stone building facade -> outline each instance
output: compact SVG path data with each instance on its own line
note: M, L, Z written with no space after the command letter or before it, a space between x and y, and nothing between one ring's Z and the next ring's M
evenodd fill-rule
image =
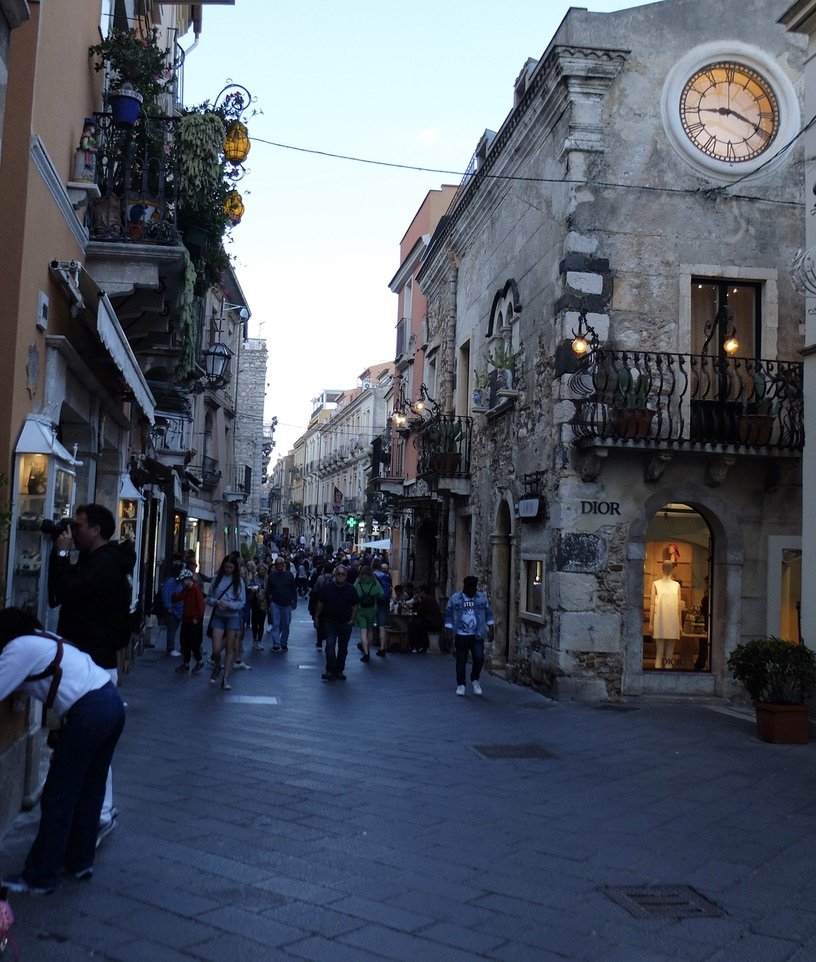
M416 277L428 301L426 364L432 363L441 418L472 418L466 475L428 461L423 478L447 517L448 592L472 569L493 596L498 628L489 656L494 669L565 698L607 699L646 693L727 696L732 690L724 660L740 639L768 633L798 638L802 421L802 298L789 284L788 268L803 243L801 105L805 41L776 24L785 0L668 0L604 15L571 8L539 61L528 61L515 83L513 107L498 133L487 132ZM667 580L678 584L676 620L663 639L654 633L660 594ZM440 445L432 420L415 425L419 445Z
M258 530L261 510L262 484L266 469L267 458L264 453L264 407L266 391L268 354L267 341L261 338L248 338L242 341L236 382L237 400L237 411L235 431L235 486L245 497L239 509L240 538L244 542L255 536Z

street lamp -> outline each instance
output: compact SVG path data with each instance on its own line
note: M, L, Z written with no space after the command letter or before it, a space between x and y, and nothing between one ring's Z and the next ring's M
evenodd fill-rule
M221 342L214 342L203 354L206 378L211 382L215 383L223 380L227 364L233 353L228 346Z

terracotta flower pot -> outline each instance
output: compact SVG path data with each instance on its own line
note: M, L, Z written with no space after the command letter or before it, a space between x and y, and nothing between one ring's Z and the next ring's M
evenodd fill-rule
M758 739L777 744L805 744L809 742L810 730L810 710L808 705L777 705L756 703L755 708Z

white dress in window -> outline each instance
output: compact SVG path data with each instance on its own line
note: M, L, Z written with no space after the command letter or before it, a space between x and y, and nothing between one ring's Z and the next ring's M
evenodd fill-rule
M656 639L679 639L681 633L680 610L680 583L668 577L664 577L653 582L652 607L652 637Z

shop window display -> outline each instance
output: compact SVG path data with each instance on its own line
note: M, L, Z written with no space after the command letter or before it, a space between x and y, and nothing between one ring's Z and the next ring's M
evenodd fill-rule
M707 524L699 514L686 505L665 505L652 520L647 533L643 586L643 669L651 671L710 671L710 621L711 599L709 590L710 578L711 537Z

